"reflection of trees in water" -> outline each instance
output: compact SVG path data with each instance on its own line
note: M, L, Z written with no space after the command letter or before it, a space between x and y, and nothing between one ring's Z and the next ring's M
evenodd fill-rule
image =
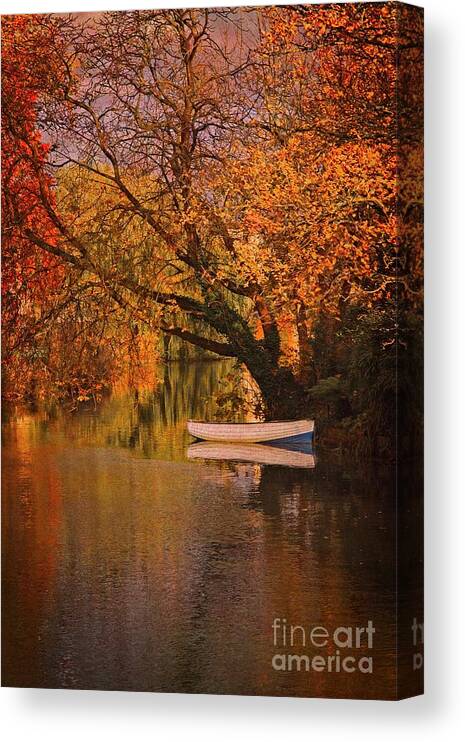
M264 515L264 535L271 548L283 549L283 559L289 546L305 544L308 550L300 550L299 560L303 566L313 559L320 569L334 569L338 564L364 572L367 582L373 585L391 583L394 578L394 549L395 505L393 495L392 472L387 466L374 468L372 463L354 470L350 463L334 462L320 455L317 467L312 470L265 466L246 469L238 473L242 493L247 487L247 502L242 506Z
M393 495L392 472L388 466L359 465L354 469L351 462L342 463L327 459L324 454L319 457L317 468L310 470L248 463L218 462L208 464L222 482L227 478L231 484L228 496L234 498L241 507L259 517L261 537L261 548L270 559L286 561L294 546L299 569L307 573L312 564L320 572L328 569L328 580L337 582L341 591L349 569L364 574L367 589L393 583L395 551L395 503ZM296 575L288 574L289 585L296 579Z
M55 408L55 419L43 409L10 431L28 474L15 473L9 499L13 516L7 523L16 526L7 543L20 546L24 556L10 561L11 569L32 562L15 581L19 605L39 587L56 597L44 604L28 615L23 634L35 630L38 624L49 626L40 644L47 647L50 684L63 681L55 669L62 654L69 655L69 636L73 637L72 669L79 687L89 682L89 671L97 687L237 692L308 693L308 676L266 674L272 652L270 626L276 615L298 624L361 625L372 617L379 634L380 663L385 662L392 645L391 620L395 610L393 584L395 551L392 473L388 467L339 462L321 452L315 469L309 470L222 461L199 463L133 459L107 447L130 445L159 458L183 458L186 446L185 417L209 415L217 381L228 369L220 364L174 364L163 369L163 380L155 391L128 392L106 400L99 408L68 415ZM23 495L17 497L21 482L31 498L32 528L21 531ZM348 678L312 677L314 692L330 693ZM407 491L401 499L405 528L412 528L415 502ZM10 669L24 659L20 650L8 659ZM12 614L8 630L18 636L16 614ZM48 557L55 558L54 569L47 569ZM40 650L24 642L29 653ZM404 557L411 561L413 544ZM350 692L341 684L341 694Z
M237 513L237 507L246 512L237 536L231 530L235 520L216 522L215 510L210 510L207 523L197 523L204 536L195 553L196 586L191 617L191 633L210 637L210 649L217 649L211 639L216 633L219 619L232 631L239 625L244 636L253 636L248 652L270 651L270 620L277 615L295 623L334 625L363 625L370 617L379 631L376 648L380 662L385 662L393 643L395 541L394 537L395 513L388 469L356 468L320 458L316 469L308 470L230 462L211 462L202 467L202 477L208 469L222 484L223 507ZM284 688L292 694L299 688L304 694L308 678L294 676L287 678L265 677L262 681L268 692L276 692L276 683L284 683ZM203 642L199 641L194 650L199 668L203 661ZM312 678L313 683L322 683L321 693L329 693L328 678ZM238 687L242 689L248 680L242 673ZM256 665L263 666L263 658L257 654ZM234 682L234 663L230 683ZM385 682L390 683L386 669Z
M156 389L145 393L136 392L121 399L110 400L110 407L116 407L115 414L119 417L122 413L125 419L118 427L117 439L112 435L106 440L109 444L138 449L148 456L154 455L172 457L184 456L184 448L188 438L185 422L190 418L213 418L216 412L215 395L220 380L228 374L231 364L229 360L218 362L197 362L185 363L177 362L165 364L162 368L163 377Z
M58 405L45 403L27 411L34 414L36 434L46 437L54 429L63 431L77 443L89 446L113 446L133 449L145 456L172 459L184 458L184 451L189 439L185 423L188 418L213 418L217 412L215 398L220 382L224 388L225 380L230 374L232 362L226 360L210 362L172 362L160 366L158 385L152 389L133 389L121 390L106 398L96 408L92 405L81 406L77 412L71 413Z
M178 362L165 364L163 368L163 380L148 402L153 415L153 419L159 419L164 426L174 425L189 418L196 417L207 418L213 415L214 399L220 380L228 375L232 364L229 360L218 362L196 362L186 363ZM142 403L138 408L143 412L144 407Z

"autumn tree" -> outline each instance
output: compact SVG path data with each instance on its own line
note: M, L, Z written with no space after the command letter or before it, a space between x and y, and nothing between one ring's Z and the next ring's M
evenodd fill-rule
M38 246L66 262L71 267L98 280L115 303L144 314L165 333L175 335L221 355L234 356L246 364L266 397L271 414L282 414L284 402L289 409L300 390L289 371L279 366L279 337L259 287L236 283L234 272L234 240L212 207L205 173L241 147L241 136L253 105L247 78L252 62L248 45L237 46L235 38L225 38L224 24L233 14L202 11L107 13L87 24L71 19L44 19L57 40L55 59L60 68L59 82L43 101L41 124L53 143L52 169L72 164L105 180L119 197L97 224L64 219L66 203L54 205L43 189L43 201L61 238L54 244L36 233L33 238ZM100 235L105 232L105 219L116 209L126 221L126 230L136 223L149 231L148 252L136 261L127 249L124 232L102 251ZM257 339L248 319L252 308L262 320L264 339ZM195 332L185 326L185 315L199 328ZM279 387L282 401L275 397ZM243 39L243 29L236 32Z
M55 232L42 196L46 193L46 200L53 204L50 179L43 170L49 149L42 141L37 126L35 105L39 94L46 86L48 71L45 61L47 42L47 30L33 17L6 17L2 18L2 302L3 308L2 331L2 357L4 369L13 389L20 395L34 365L34 341L43 328L43 323L54 316L56 293L63 276L60 263L51 253L40 249L36 240L45 239L53 245ZM26 38L28 53L24 53L21 42ZM30 229L34 232L35 240L30 240L27 234Z
M312 317L322 309L337 312L339 303L391 291L399 270L394 266L396 245L396 112L395 107L397 23L395 12L366 4L366 11L354 15L353 6L327 6L326 24L311 6L255 12L225 10L147 11L97 14L89 18L45 16L37 22L51 41L47 57L56 74L45 86L37 106L39 124L51 145L46 169L40 152L31 147L28 156L36 171L41 205L53 227L53 238L25 222L21 230L26 239L65 268L74 286L90 286L95 301L103 300L128 323L137 322L222 356L236 357L250 372L261 390L267 417L301 416L306 404L305 374ZM300 340L300 358L292 358L286 351L282 327L293 323ZM77 194L75 184L89 183L98 195L94 203L84 205L85 193ZM48 187L52 176L59 188Z
M401 408L406 419L418 421L421 408L421 382L422 228L423 191L422 174L423 145L422 12L395 3L365 4L277 7L265 11L268 23L262 46L266 70L261 114L256 125L272 135L281 165L272 160L261 171L274 174L279 168L293 184L288 204L281 182L273 210L261 209L261 217L274 225L269 235L280 234L279 207L296 208L300 216L286 223L296 237L307 241L309 259L316 254L327 267L322 277L312 270L313 281L336 290L325 291L321 309L314 313L319 286L307 293L305 312L299 323L299 339L306 348L317 317L318 337L310 351L313 364L344 371L344 391L349 377L356 393L356 408L362 411L372 430L393 431L395 409ZM308 180L304 188L294 188L297 181L304 183L313 159L319 169L321 190ZM333 355L334 363L320 362L317 356ZM249 203L256 221L257 198ZM329 324L332 330L322 332L321 324ZM276 178L271 184L270 193L276 192ZM266 241L266 229L261 228L261 239ZM295 282L305 292L305 281ZM267 188L261 179L257 188Z
M43 394L85 399L98 396L104 383L108 385L124 365L121 347L125 345L134 363L142 345L126 315L100 292L92 281L81 280L82 274L65 263L57 252L60 236L56 226L55 211L60 188L55 177L46 169L51 146L44 143L37 121L38 98L56 86L59 67L53 64L52 30L37 16L2 18L2 342L3 392L7 398L35 397ZM99 195L89 182L84 187L88 196L97 199Z

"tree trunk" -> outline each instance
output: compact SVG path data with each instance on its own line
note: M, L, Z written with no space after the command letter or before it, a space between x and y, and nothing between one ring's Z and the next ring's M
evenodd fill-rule
M306 382L309 386L313 386L316 382L316 375L312 360L312 354L310 340L310 335L305 314L304 304L300 303L296 315L296 323L299 347L299 357L300 363L299 378L301 382Z
M289 368L262 364L262 366L252 363L244 362L259 387L263 400L265 420L301 419L308 415L308 404L304 388L294 376Z

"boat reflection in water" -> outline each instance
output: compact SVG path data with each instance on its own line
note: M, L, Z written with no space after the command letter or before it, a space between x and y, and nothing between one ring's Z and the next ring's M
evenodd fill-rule
M188 459L221 460L226 460L242 462L250 462L259 464L283 466L297 468L314 468L316 463L315 456L310 444L292 444L286 445L247 443L225 443L214 441L205 441L192 444L187 448L187 455Z

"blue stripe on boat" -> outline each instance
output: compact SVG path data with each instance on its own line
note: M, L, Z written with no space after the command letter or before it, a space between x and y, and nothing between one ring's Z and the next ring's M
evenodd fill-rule
M263 443L270 445L275 445L281 447L283 447L288 444L292 445L295 444L311 444L313 441L313 430L312 432L308 432L297 435L279 439L274 439L270 441L264 441Z

